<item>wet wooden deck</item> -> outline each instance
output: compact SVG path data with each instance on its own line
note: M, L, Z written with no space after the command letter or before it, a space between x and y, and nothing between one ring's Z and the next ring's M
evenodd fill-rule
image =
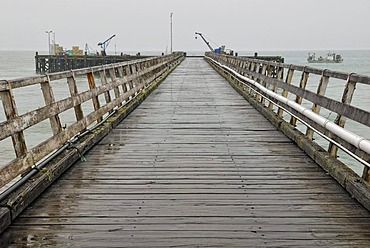
M267 246L336 247L370 247L370 214L346 193L343 189L287 138L273 127L200 58L188 58L164 81L156 91L107 137L86 155L87 162L78 163L17 219L17 220L0 238L11 243L10 247L28 246L45 247L194 247L263 247Z

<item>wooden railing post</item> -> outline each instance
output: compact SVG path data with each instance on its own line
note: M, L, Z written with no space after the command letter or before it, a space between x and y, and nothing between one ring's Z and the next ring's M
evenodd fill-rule
M67 80L68 85L70 93L71 96L73 97L77 95L78 93L78 91L74 74L73 73L72 77L68 77ZM76 120L78 121L83 119L83 112L80 104L74 107Z
M50 79L48 75L48 80L45 82L39 84L41 84L41 88L46 106L48 106L52 105L55 101L55 100L51 85L50 84ZM55 135L62 131L62 128L59 116L57 115L56 115L49 118L51 124L53 135Z
M91 72L89 73L87 73L87 77L90 90L92 90L96 88L96 86L93 73ZM97 111L99 108L100 110L100 105L98 97L97 96L92 98L94 110ZM102 121L104 119L101 117L100 116L97 120L98 123Z
M138 76L137 79L139 84L142 84L142 88L140 89L144 89L146 85L146 83L144 75L140 75L142 76ZM138 74L141 70L142 72L142 66L143 66L142 62L140 62L136 64L136 70Z
M254 62L253 61L250 65L249 71L250 70L252 72L254 72L256 67L256 63ZM254 80L254 76L250 76L251 79Z
M101 84L104 85L108 84L108 80L107 79L105 70L101 70L99 73ZM105 91L107 92L104 92L104 96L106 103L108 103L112 101L111 96L109 91Z
M8 81L8 90L4 91L0 91L0 95L1 101L2 101L6 119L11 120L17 117L18 113L13 93L11 86L11 85ZM11 136L15 153L16 157L20 157L25 155L27 152L27 147L26 145L23 131L21 131Z
M292 81L294 73L294 69L290 68L293 66L291 65L290 64L288 71L285 82L286 84L290 85ZM282 108L278 108L278 112L277 113L280 118L283 117L283 110ZM288 97L288 91L284 90L283 89L282 96L286 98Z
M364 164L363 174L362 172L362 177L365 181L370 182L370 168L365 165Z
M125 77L123 69L123 66L122 66L118 68L119 77L122 79ZM126 93L127 91L127 87L126 83L123 83L122 86L123 93Z
M329 77L324 75L325 73L325 69L320 79L320 82L317 89L317 95L321 95L321 96L325 95L327 87L329 81ZM312 111L315 113L319 114L321 109L320 105L314 103L312 107ZM309 128L307 128L306 135L309 139L313 140L313 136L314 134L313 130Z
M144 64L143 70L148 70L146 69L150 68L150 62L148 61L147 60ZM150 80L148 80L152 77L146 73L145 75L147 82L145 82L149 85L150 84ZM174 62L175 61L172 61L168 63L167 66L169 68L171 68L173 66Z
M130 65L127 65L125 66L126 76L128 76L132 74L131 70L131 66ZM134 88L133 87L133 83L134 82L130 81L128 83L130 89Z
M284 68L279 66L277 69L276 76L277 79L281 79L283 74L283 70ZM268 108L271 110L273 110L273 104L274 103L270 102ZM277 91L277 87L278 86L274 85L272 91L276 93ZM272 68L272 75L273 77L274 68Z
M241 75L246 76L246 74L245 70L247 67L247 62L246 61L242 61L242 67L241 65L242 72L241 70Z
M299 87L302 89L305 89L308 81L309 75L309 73L305 71L305 68L304 68L302 73ZM291 125L296 126L297 119L296 118L292 116L290 122ZM295 102L299 104L301 104L303 98L299 96L296 96Z
M268 64L264 63L263 65L261 74L265 76L266 76L267 71L268 67ZM265 105L265 101L266 101L264 97L261 97L260 101L262 105ZM267 84L265 80L262 80L261 85L265 87L266 87Z
M256 67L254 72L259 73L261 66L261 64L260 63L256 63ZM259 94L255 93L255 97L256 101L260 101L260 97ZM256 78L255 82L256 81L258 83L260 83L260 79Z
M131 75L135 75L137 74L136 65L136 63L130 65L131 71ZM133 87L136 87L138 84L136 75L135 78L135 79L130 82L133 84Z
M110 76L111 80L111 84L112 83L116 80L115 69L116 68L111 68L109 71ZM115 98L119 98L120 94L119 89L118 87L114 87L114 90ZM119 105L120 106L122 106L121 102Z
M348 76L342 98L342 103L347 104L351 104L351 103L356 86L356 82L350 80L353 73L350 73ZM346 117L338 114L334 122L336 124L341 127L344 127L346 121ZM338 150L337 146L332 143L329 144L328 152L329 152L331 156L336 157L337 155L337 150Z

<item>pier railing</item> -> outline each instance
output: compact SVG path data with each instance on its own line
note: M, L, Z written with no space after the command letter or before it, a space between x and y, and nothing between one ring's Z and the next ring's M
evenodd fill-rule
M370 182L369 166L370 160L370 142L368 141L370 132L370 114L366 105L359 107L359 103L353 104L354 95L356 87L362 90L369 90L370 77L351 73L344 73L276 62L256 59L206 53L205 59L227 79L232 82L234 87L242 94L247 96L246 98L276 126L292 139L316 161L332 174L344 187L354 187L348 191L354 192L355 184L361 184L360 180ZM337 166L338 148L347 153L358 161L350 161L342 166ZM346 167L361 161L363 170L357 173L362 177L359 177ZM334 88L343 94L336 99L327 89ZM328 145L327 149L314 141L324 138Z
M184 53L174 53L169 55L107 65L48 74L40 76L4 81L0 80L0 95L6 120L0 123L0 141L11 139L15 155L14 159L0 166L0 188L18 176L27 172L79 134L88 130L90 126L100 122L115 110L123 106L139 95L160 77L180 62L184 58ZM16 102L21 100L14 96L14 90L40 85L42 98L39 106L27 106L31 109L22 114L18 114ZM48 121L50 122L51 136L41 141L33 147L28 148L24 132L33 127ZM57 100L54 95L59 92L53 91L52 84L63 84L70 95ZM71 124L62 124L60 116L68 112L75 119ZM37 97L37 91L26 97ZM84 91L78 90L85 87ZM86 104L91 107L86 109ZM42 130L38 135L42 136Z

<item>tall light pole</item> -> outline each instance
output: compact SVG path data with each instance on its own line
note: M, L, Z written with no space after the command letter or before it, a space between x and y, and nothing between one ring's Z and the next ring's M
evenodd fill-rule
M51 31L46 31L46 32L48 35L48 52L50 56L50 34L53 32Z
M173 13L171 13L170 16L170 51L171 55L173 51L173 20L172 22Z
M53 46L53 55L56 55L56 48L55 43L56 45L55 39L55 35L56 35L54 31L53 34L53 42L52 40Z

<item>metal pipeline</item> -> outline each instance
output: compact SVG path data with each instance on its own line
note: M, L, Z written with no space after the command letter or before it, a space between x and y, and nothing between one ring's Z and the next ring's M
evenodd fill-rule
M370 154L370 142L364 138L357 135L339 126L333 122L315 113L310 109L306 108L292 100L286 98L268 89L255 81L248 78L240 74L234 70L228 67L223 65L217 61L209 57L206 58L209 59L231 73L236 77L253 85L263 92L275 99L289 106L308 118L331 132L344 140L365 152Z

